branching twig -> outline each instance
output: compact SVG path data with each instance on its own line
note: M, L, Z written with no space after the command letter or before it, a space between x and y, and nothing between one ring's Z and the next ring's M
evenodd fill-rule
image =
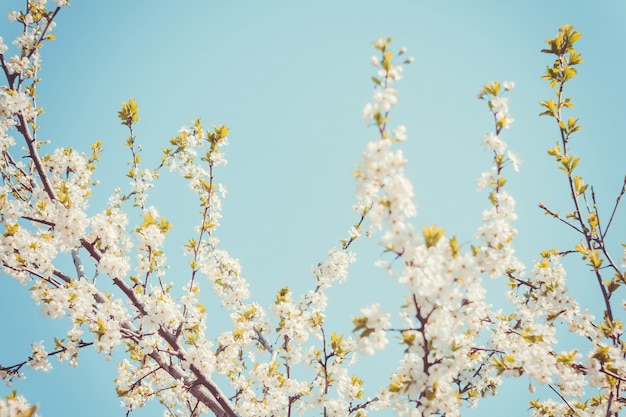
M609 220L605 229L604 234L602 234L602 238L603 240L605 236L608 232L613 220L622 197L626 192L626 175L623 182L621 191L617 197Z
M4 371L9 374L13 375L17 374L22 367L29 363L33 358L31 355L26 360L16 364L10 366L4 367L0 367L0 371ZM67 351L67 348L63 348L47 353L47 357L52 357ZM75 347L79 349L93 345L93 342L85 342L81 341L76 343Z
M556 218L560 221L582 234L583 234L583 231L579 228L573 224L562 218L559 214L548 209L544 203L541 202L537 205L542 209L548 214Z

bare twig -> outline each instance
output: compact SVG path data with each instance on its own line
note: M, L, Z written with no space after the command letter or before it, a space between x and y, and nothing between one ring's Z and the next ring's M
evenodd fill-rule
M626 175L623 182L621 191L617 197L611 215L604 232L602 235L603 240L605 236L608 232L613 220L622 197L626 192Z
M573 224L564 219L557 213L547 208L547 206L543 203L541 202L537 205L542 209L548 214L554 217L568 226L572 228L578 232L582 234L583 232L582 230Z
M569 403L565 398L558 390L554 388L552 384L548 384L549 388L553 390L561 399L568 407L574 414L574 415L578 415L579 414Z

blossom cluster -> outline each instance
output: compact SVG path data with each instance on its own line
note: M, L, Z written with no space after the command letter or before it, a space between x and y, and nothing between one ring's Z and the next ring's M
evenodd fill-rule
M0 399L0 417L27 417L32 416L35 412L38 406L31 406L23 395L17 394L17 392L13 391L12 395L4 399Z
M362 112L366 125L375 124L380 134L380 140L369 142L355 172L357 187L356 199L357 203L355 207L358 212L367 212L370 230L379 230L388 225L389 229L383 238L383 246L400 250L404 245L403 241L411 236L414 231L405 229L405 219L416 215L416 207L413 201L413 189L411 181L404 175L404 166L407 161L401 149L393 149L393 144L406 139L406 128L403 124L395 128L392 135L387 127L389 111L398 103L396 90L392 86L394 82L399 80L403 72L401 64L394 64L395 60L407 51L403 48L395 58L389 47L392 38L380 38L373 46L382 54L380 59L374 57L371 63L380 67L377 72L377 77L372 77L377 88L373 96L373 102L367 104ZM403 63L411 63L414 59L406 58Z
M392 329L389 315L381 311L378 305L363 309L362 316L354 318L355 330L359 335L358 343L362 352L370 354L388 344L386 332L399 332L401 343L406 346L406 351L396 371L392 373L391 383L378 394L377 408L393 408L398 415L410 415L413 409L423 415L434 413L459 414L459 399L489 392L499 381L490 376L483 366L488 358L484 350L475 350L476 343L490 316L488 305L484 302L485 292L481 282L482 264L474 253L461 253L456 238L445 236L445 231L435 226L425 227L422 234L408 220L415 215L412 184L404 174L403 167L406 162L400 150L390 150L395 143L406 140L406 128L401 125L391 133L387 126L392 105L396 104L397 92L388 86L399 77L390 64L391 55L387 49L388 40L382 39L374 46L382 52L382 60L373 59L372 63L381 65L378 75L385 81L374 80L377 87L373 103L367 105L363 113L368 123L376 123L381 139L369 143L356 172L358 208L367 211L371 229L383 229L381 245L396 256L399 266L381 262L407 290L406 303L400 312L401 325ZM500 99L495 102L497 117L512 119L508 114L506 100ZM509 225L514 218L513 207L507 204L508 213L499 226L511 229ZM510 239L494 242L494 246L501 250L510 245ZM495 226L483 224L485 231L495 234L492 230ZM483 378L491 382L482 385ZM498 146L505 147L500 139ZM486 215L485 222L492 219Z
M478 182L480 191L486 186L492 188L489 197L492 204L490 208L483 211L482 218L482 223L477 232L477 237L482 244L476 256L482 270L486 271L492 279L503 275L508 271L520 268L519 262L515 259L511 242L518 231L511 225L517 218L515 211L515 202L512 196L503 188L507 180L502 176L502 171L506 164L512 160L517 171L518 163L514 155L509 152L507 157L504 153L507 147L506 143L501 139L502 130L510 127L514 119L510 115L508 109L508 98L503 96L500 82L492 82L484 86L478 96L481 99L486 99L495 122L495 132L489 132L484 136L483 141L485 148L493 152L493 167L482 175ZM514 82L503 82L504 90L506 93L514 88Z

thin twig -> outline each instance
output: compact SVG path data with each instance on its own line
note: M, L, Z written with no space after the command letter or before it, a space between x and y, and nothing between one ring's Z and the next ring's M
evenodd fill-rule
M573 408L560 392L553 387L552 384L548 384L549 388L551 388L561 399L575 415L578 415L577 411Z
M607 234L609 229L611 225L619 204L622 197L626 192L626 177L625 175L621 191L617 197L609 220L605 230L603 235L602 233L602 238L603 240L606 234Z
M541 209L545 210L546 213L549 214L573 229L582 234L583 234L583 231L576 226L560 217L561 216L557 213L552 211L546 207L544 203L540 202L538 205Z

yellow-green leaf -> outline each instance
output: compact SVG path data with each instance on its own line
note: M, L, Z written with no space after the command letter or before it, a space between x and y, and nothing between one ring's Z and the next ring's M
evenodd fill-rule
M424 226L423 231L426 247L429 248L435 246L438 242L443 236L445 232L445 229L439 229L437 225L433 223L432 227Z

